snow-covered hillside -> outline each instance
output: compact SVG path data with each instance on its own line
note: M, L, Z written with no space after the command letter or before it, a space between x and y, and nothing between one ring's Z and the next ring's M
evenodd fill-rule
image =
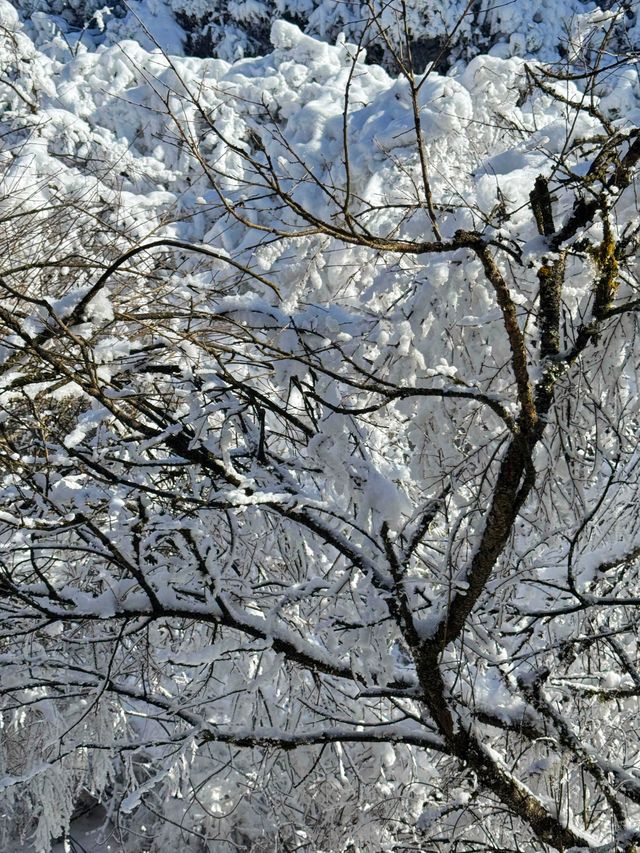
M36 40L48 38L53 28L63 33L73 46L79 39L89 46L116 43L129 37L150 48L157 42L168 52L220 58L230 61L270 51L270 26L277 18L294 23L306 33L332 43L341 32L355 43L362 37L373 61L383 61L389 69L395 69L391 49L401 44L403 28L398 25L398 14L403 8L399 1L379 5L361 0L161 0L134 0L104 5L100 0L19 0L14 4ZM613 4L588 0L512 0L508 3L409 0L406 4L408 26L413 41L414 61L420 71L427 62L434 62L440 71L489 51L500 57L520 56L552 62L567 58L567 51L583 49L587 32ZM615 37L609 41L608 51L625 50L638 42L638 13L636 3L625 3ZM380 12L389 45L371 27L372 17Z

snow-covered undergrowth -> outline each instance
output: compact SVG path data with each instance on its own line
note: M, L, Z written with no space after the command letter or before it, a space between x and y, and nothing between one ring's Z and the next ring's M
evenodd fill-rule
M15 4L35 41L48 41L54 29L63 34L73 50L79 42L91 48L99 44L113 44L129 38L151 48L158 43L169 52L218 57L230 61L270 51L270 28L274 20L282 19L296 24L307 34L331 43L343 32L349 40L369 47L374 61L381 61L389 68L395 68L393 54L402 41L404 27L398 24L399 2L380 4L358 0L195 0L122 0L106 5L100 0L20 0ZM413 41L415 63L420 67L431 61L441 70L489 51L499 57L525 56L547 62L560 61L573 51L581 52L594 34L593 25L613 4L588 0L512 0L506 3L410 0L405 4L408 27ZM609 52L638 44L639 17L636 3L626 3L612 39L608 43ZM369 28L373 15L378 15L387 35L384 40Z
M561 27L558 4L511 4L461 23L470 40L482 16L510 34L493 50L415 85L371 63L347 37L325 44L283 20L273 23L269 54L232 62L164 54L183 45L169 11L200 17L193 6L134 3L98 36L108 12L75 4L14 6L0 0L0 170L2 377L2 639L1 849L17 836L46 852L82 802L102 801L122 849L366 851L424 849L527 850L620 843L638 824L636 623L638 362L635 335L637 200L632 159L640 117L637 66L611 57L609 71L596 79L585 72L607 34L635 38L635 14L562 3L571 56L549 76L530 54L555 60ZM481 584L482 561L500 539L486 540L487 508L510 483L500 460L524 433L530 457L499 513L522 501ZM327 17L329 4L277 9L304 16L314 33L334 33L347 19ZM421 664L440 643L434 682L459 734L450 736ZM563 277L555 330L541 307L540 289L556 273ZM264 19L266 3L210 5L211 14ZM478 602L458 631L453 624L466 596ZM547 216L540 176L552 191L552 224ZM432 18L454 24L455 3ZM230 31L227 59L243 45ZM527 380L540 420L528 414ZM95 29L74 29L91 12ZM583 63L574 81L561 75Z

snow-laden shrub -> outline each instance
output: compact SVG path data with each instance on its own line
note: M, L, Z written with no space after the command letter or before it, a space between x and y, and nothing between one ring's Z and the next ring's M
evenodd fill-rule
M332 46L281 20L274 22L268 55L236 61L167 56L134 40L70 41L69 31L23 28L12 7L2 3L0 94L1 345L0 446L0 593L2 842L23 837L45 852L68 827L80 801L101 802L106 830L127 853L214 849L335 851L617 849L638 839L637 638L638 555L637 226L638 101L634 64L571 80L517 56L480 55L446 75L396 76L373 64L345 37Z

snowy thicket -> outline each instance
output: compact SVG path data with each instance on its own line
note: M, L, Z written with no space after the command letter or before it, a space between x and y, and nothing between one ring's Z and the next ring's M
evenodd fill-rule
M461 18L456 67L419 78L370 64L356 43L357 4L275 4L320 35L349 34L326 44L282 19L272 24L267 55L234 61L165 55L143 29L182 50L171 12L217 20L229 36L227 59L246 49L225 20L270 22L268 3L131 4L128 11L86 5L0 2L0 322L1 336L0 459L1 849L18 839L43 852L66 831L80 804L102 803L116 850L155 851L567 850L631 851L640 838L640 745L637 732L639 559L637 164L640 159L638 71L630 44L637 35L634 10L565 4L565 63L548 69L531 54L552 60L561 26L558 5L517 3ZM407 11L410 32L439 39L456 26L456 3ZM520 28L489 54L463 49L485 17L489 33ZM392 25L404 58L401 21L383 16L369 25L363 44L378 42Z
M551 63L565 58L573 51L584 51L586 36L596 21L613 8L610 0L511 0L502 3L485 0L398 0L382 3L377 0L130 0L104 4L102 0L18 0L14 3L34 39L46 42L55 29L74 47L79 42L89 47L99 44L115 44L129 37L149 48L158 45L173 52L209 57L214 56L230 61L270 52L270 27L277 18L296 24L306 33L333 43L340 33L368 48L370 61L382 61L388 70L398 70L394 56L403 42L405 27L399 24L398 12L405 8L407 27L412 39L414 63L420 71L429 62L441 71L489 50L498 57L527 56ZM620 4L621 14L606 47L610 53L625 52L639 42L638 3L628 1ZM385 32L384 39L371 23L377 17Z

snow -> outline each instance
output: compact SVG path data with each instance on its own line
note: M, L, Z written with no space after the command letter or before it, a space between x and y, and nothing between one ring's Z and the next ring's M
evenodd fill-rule
M622 63L589 92L583 79L549 82L561 99L528 84L525 66L558 59L563 30L569 29L568 62L590 54L612 14L576 0L474 7L460 24L446 61L417 81L424 159L418 156L411 87L389 59L395 33L373 65L358 46L365 7L325 2L236 3L136 0L125 5L0 0L0 211L3 218L2 472L0 520L5 744L0 755L5 791L0 846L19 828L21 850L52 850L82 794L103 804L76 825L83 846L119 850L115 841L95 842L97 824L122 832L131 853L187 845L174 827L264 850L304 837L318 850L339 850L347 827L355 850L394 849L396 826L418 827L406 843L427 846L440 827L488 844L474 813L491 814L470 770L448 759L425 704L415 701L420 676L406 639L428 645L460 603L474 598L487 514L519 405L503 308L479 258L467 249L405 251L437 239L426 199L425 170L445 245L465 228L480 231L504 275L531 382L548 375L539 344L540 271L559 257L532 218L530 192L540 174L552 181L555 225L568 221L609 122L619 141L640 119L637 68ZM593 307L593 281L606 223L597 217L572 237L563 292L558 399L532 457L539 482L511 529L464 631L440 650L440 673L456 729L479 738L488 759L515 774L543 802L581 767L559 736L540 734L519 751L527 730L555 731L527 695L545 665L547 699L561 719L570 700L589 760L601 760L626 785L638 745L621 735L634 723L634 697L598 702L589 686L615 691L636 683L634 625L628 603L637 600L638 370L633 316L616 317L577 359L568 356ZM409 4L412 32L424 43L451 30L461 3ZM636 187L608 185L616 238L636 227ZM635 300L635 259L619 257L628 266L614 300ZM285 753L226 745L256 735L285 744ZM594 806L594 838L603 843L611 834L605 806ZM354 742L315 747L348 723ZM413 634L391 606L394 596L412 612ZM215 53L197 58L188 29ZM390 740L360 737L393 725ZM638 33L632 17L613 36ZM576 113L566 104L584 99L593 107Z

